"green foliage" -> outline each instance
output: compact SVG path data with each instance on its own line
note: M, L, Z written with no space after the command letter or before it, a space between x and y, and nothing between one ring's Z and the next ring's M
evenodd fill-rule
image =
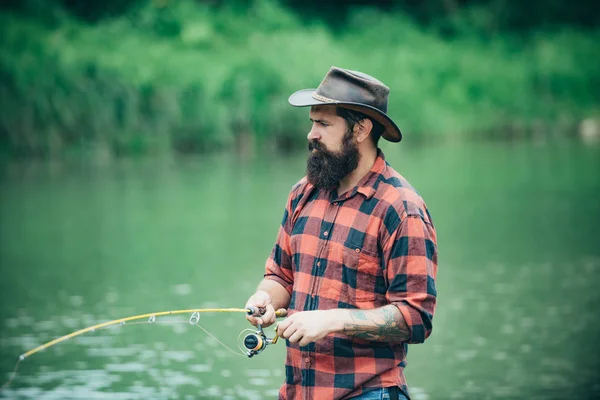
M445 38L399 13L386 13L370 8L350 11L344 30L334 32L317 22L305 26L294 14L272 1L258 0L241 7L225 6L217 7L192 1L164 2L141 2L121 16L89 25L57 9L51 22L38 16L0 12L0 137L4 151L14 155L37 156L61 155L74 149L101 149L115 155L171 152L200 152L247 143L288 149L304 145L308 127L306 110L291 108L286 97L299 88L316 87L331 65L360 70L376 76L392 88L389 113L403 129L407 141L419 135L526 134L535 130L563 132L597 111L600 103L600 56L596 50L600 32L580 32L569 29L538 32L526 38L504 34L485 39L467 29L452 38Z
M542 27L557 26L567 26L583 28L597 27L600 22L600 3L595 1L582 1L575 3L569 0L531 0L524 2L500 0L436 0L418 1L396 0L354 0L350 1L330 0L279 0L307 19L319 18L333 26L343 26L348 16L357 5L370 6L386 12L402 12L425 26L435 25L448 35L466 31L486 36L504 32L528 32L538 30Z

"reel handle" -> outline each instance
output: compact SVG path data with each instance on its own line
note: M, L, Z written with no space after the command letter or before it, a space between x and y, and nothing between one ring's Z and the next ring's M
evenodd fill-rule
M279 335L277 331L277 324L274 328L274 336L271 340L271 344L276 344L279 338Z

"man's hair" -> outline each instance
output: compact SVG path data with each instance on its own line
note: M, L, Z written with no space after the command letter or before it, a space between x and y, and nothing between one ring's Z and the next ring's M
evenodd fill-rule
M371 140L375 147L378 147L378 142L380 138L384 131L383 125L376 121L372 118L358 111L348 109L337 106L336 109L336 114L344 119L346 123L348 130L353 130L355 124L364 119L368 119L371 120L373 126L371 132Z

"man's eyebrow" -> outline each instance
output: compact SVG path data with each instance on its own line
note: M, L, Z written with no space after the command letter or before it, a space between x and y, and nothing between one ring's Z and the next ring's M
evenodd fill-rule
M324 119L317 119L313 120L313 119L309 117L309 120L312 122L322 123L325 122L329 123L329 121Z

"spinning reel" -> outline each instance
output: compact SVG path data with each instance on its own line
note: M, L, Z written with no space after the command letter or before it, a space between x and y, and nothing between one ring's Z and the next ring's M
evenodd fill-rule
M277 333L277 329L275 326L275 336L272 338L268 338L265 334L261 326L259 324L256 332L248 334L244 337L243 344L246 350L247 350L246 355L250 358L260 353L269 345L277 343L279 337Z
M273 338L268 338L259 324L256 331L246 335L243 340L243 345L245 349L244 353L250 358L262 352L269 345L277 343L279 336L277 333L277 328L275 325L275 334ZM248 315L264 315L265 309L261 307L255 308L250 307L248 310ZM285 316L284 313L278 310L275 316Z

